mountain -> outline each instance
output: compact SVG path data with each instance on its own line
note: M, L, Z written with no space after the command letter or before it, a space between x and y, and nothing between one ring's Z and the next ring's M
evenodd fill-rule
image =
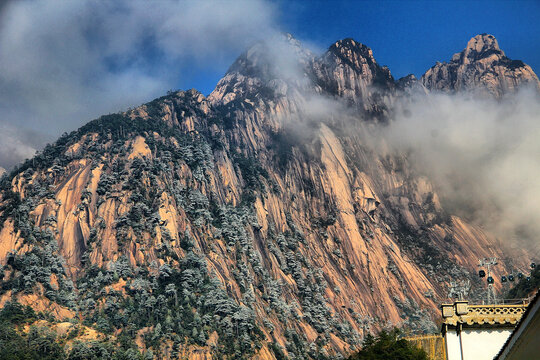
M510 60L499 47L498 43L493 35L483 34L474 37L468 42L466 48L461 52L454 55L449 63L437 63L424 74L421 79L422 84L430 90L436 90L451 92L468 90L500 98L506 93L515 91L522 85L527 84L534 88L540 90L540 81L529 65L520 60Z
M286 358L335 358L357 349L364 335L391 322L418 331L436 330L433 319L453 280L470 280L477 290L483 288L475 275L478 258L492 256L505 257L508 253L492 234L446 211L429 179L416 173L405 154L395 153L383 144L373 148L368 129L375 124L389 121L392 103L409 88L422 85L413 77L396 82L388 69L376 63L370 48L349 38L335 43L320 57L311 53L289 35L278 41L257 43L238 58L208 97L194 90L173 92L125 113L104 116L61 138L0 180L0 253L1 275L0 306L12 298L59 319L70 318L127 347L135 346L166 358L186 357L203 359L212 357L276 359ZM510 263L501 265L495 274L505 273Z
M6 170L2 167L0 167L0 177L5 174Z

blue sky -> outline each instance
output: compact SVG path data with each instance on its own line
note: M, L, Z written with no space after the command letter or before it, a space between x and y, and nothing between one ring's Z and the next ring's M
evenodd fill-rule
M277 7L277 18L282 31L289 32L299 39L311 42L323 50L337 40L350 37L372 48L376 59L380 64L388 66L396 79L411 73L420 76L437 61L448 61L454 53L461 51L471 37L483 33L490 33L498 39L500 46L509 58L522 60L528 64L538 73L540 66L540 1L339 1L295 1L290 0L273 2ZM222 73L217 70L205 76L203 72L184 84L188 87L196 87L204 93L210 92Z
M508 57L525 61L537 72L540 68L540 1L279 1L280 13L284 28L300 38L307 39L325 47L336 40L351 37L372 48L378 62L388 66L395 76L400 77L411 73L419 76L437 61L449 60L453 54L463 49L470 38L480 33L489 33L495 36Z
M461 51L472 36L482 33L491 33L499 40L499 44L509 57L523 60L536 69L540 69L540 1L333 1L314 1L308 2L282 1L280 5L284 26L299 37L311 40L321 45L328 44L340 38L351 37L367 45L373 49L378 62L385 64L399 77L412 73L420 75L437 61L447 60L456 52Z
M170 90L196 88L207 96L239 54L256 41L287 31L321 54L335 41L350 37L371 47L378 62L389 67L396 78L412 73L419 76L437 61L448 61L454 53L461 51L472 36L486 32L496 36L501 47L510 58L522 60L540 72L540 1L313 1L269 0L161 0L157 1L135 0L98 1L94 0L3 0L0 4L0 166L11 167L63 133L68 132L101 115L125 110L157 98Z

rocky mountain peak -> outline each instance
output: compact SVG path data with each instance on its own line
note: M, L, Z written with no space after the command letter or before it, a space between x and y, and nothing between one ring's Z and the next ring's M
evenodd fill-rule
M401 84L408 85L417 82L418 80L414 74L410 74L398 79L397 84Z
M486 58L491 58L491 60L499 60L505 57L504 52L499 47L498 42L493 35L485 34L477 35L469 40L466 47L462 52L454 54L451 61L465 64L477 61Z
M372 49L361 43L356 41L351 38L345 38L347 39L340 40L331 45L328 51L328 55L333 55L337 57L344 62L360 70L362 63L366 63L370 65L376 64Z
M470 39L467 45L466 50L474 50L478 52L491 49L500 50L497 39L493 35L484 33L477 35Z
M425 87L421 84L420 80L414 75L410 74L398 79L396 82L396 88L407 93L418 92L424 93L427 91Z
M499 47L497 39L493 35L487 34L481 34L477 35L470 39L464 51L467 53L475 52L480 53L487 51L493 50L498 51L502 51Z
M300 42L290 34L284 33L273 37L267 40L263 40L256 43L250 47L238 57L228 70L226 74L237 73L247 76L265 79L269 77L281 77L285 74L280 73L286 70L281 66L286 65L286 68L290 67L295 62L302 62L313 56L310 51L304 48Z
M377 118L384 118L384 105L377 100L382 98L395 87L394 79L387 67L379 65L374 57L372 49L350 37L336 42L329 47L328 51L315 61L311 69L311 77L322 92L338 97L361 110Z
M218 83L214 91L210 94L209 99L212 103L220 102L224 104L240 97L255 97L261 94L285 95L289 87L300 86L305 82L304 75L306 66L313 61L314 55L290 34L284 33L256 43L238 57L228 70L226 74Z
M428 89L448 92L467 91L498 98L509 92L513 92L525 84L540 89L540 83L537 76L530 67L521 61L509 59L500 48L497 40L493 35L481 34L470 39L464 50L454 55L449 63L442 63L438 62L423 75L421 79L422 84Z
M370 85L374 84L386 87L392 87L394 80L389 70L386 66L382 66L378 64L374 57L372 49L365 45L351 38L347 38L338 41L331 45L326 53L321 57L324 63L332 68L341 67L348 67Z

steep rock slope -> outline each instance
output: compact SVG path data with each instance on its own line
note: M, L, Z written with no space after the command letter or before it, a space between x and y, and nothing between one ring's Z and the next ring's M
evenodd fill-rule
M500 98L503 94L515 91L522 85L527 84L540 90L540 82L530 66L519 60L510 60L499 47L498 43L493 35L483 34L474 37L468 42L466 48L461 52L454 55L449 63L438 63L428 70L421 78L422 84L430 90L439 90L449 92L462 91L467 90Z
M56 314L78 317L103 332L137 339L138 344L170 359L185 353L194 358L211 356L275 358L330 358L355 350L366 333L389 322L422 331L431 328L430 311L436 311L439 301L447 296L450 280L473 278L478 257L504 256L498 242L483 230L445 212L429 180L413 173L405 155L370 147L368 128L386 116L387 106L398 93L389 71L376 63L370 49L350 39L337 42L321 57L313 56L289 36L287 64L273 62L268 44L260 43L239 57L208 98L194 90L172 93L126 113L104 116L59 140L2 180L0 198L0 257L3 299L10 296L25 302L32 293L34 303L56 307ZM321 101L326 108L312 108Z

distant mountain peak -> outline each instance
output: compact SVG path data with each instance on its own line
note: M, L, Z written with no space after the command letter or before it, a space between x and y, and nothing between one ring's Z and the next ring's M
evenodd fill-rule
M466 46L465 50L480 52L490 50L500 50L497 39L492 35L486 33L477 35L470 39Z
M340 40L339 40L334 43L330 46L330 49L343 47L350 48L362 49L362 50L366 49L371 51L371 49L367 46L357 41L352 38L345 38Z
M464 50L459 53L454 54L451 61L464 64L486 58L493 57L494 60L498 60L505 57L505 53L500 49L497 39L493 35L487 34L481 34L475 36L469 40Z
M346 38L336 42L329 47L328 53L336 56L354 67L359 68L361 63L362 63L361 58L365 59L366 63L370 65L376 64L372 49L362 43L358 42L351 38Z
M514 92L523 85L530 85L540 90L540 83L537 76L530 67L521 61L509 59L500 48L497 39L491 34L479 34L469 40L464 50L453 55L451 62L443 63L438 62L423 75L421 79L422 84L428 89L448 92L465 91L470 91L499 98L509 92Z
M279 77L281 61L285 56L289 61L301 61L306 58L312 57L311 52L302 46L301 42L288 33L282 33L267 40L262 40L257 42L250 47L236 59L227 72L228 74L235 72L252 77L269 77L267 76Z
M286 94L290 86L301 86L307 81L304 77L304 68L316 57L289 33L283 33L266 40L258 41L241 54L230 67L225 75L218 83L216 87L209 97L210 102L226 104L235 99L248 97L259 98L262 94L276 96L281 96Z
M380 98L384 92L394 90L395 82L388 67L379 65L375 59L371 48L351 38L347 38L334 42L323 55L316 56L291 35L285 33L271 39L258 42L241 54L231 66L226 74L218 83L215 89L209 97L209 101L214 104L220 103L224 105L236 100L249 98L253 101L263 98L267 100L293 93L297 90L320 93L338 97L348 103L366 111L376 117L381 117L385 106L379 106L375 98Z
M281 37L285 38L284 39L292 44L296 45L300 45L300 41L295 38L292 34L286 32L281 34Z
M422 88L424 91L425 89L420 85L419 81L414 74L409 74L405 76L400 78L396 81L396 87L401 90L406 90Z
M336 94L351 103L361 104L364 109L374 108L370 99L375 88L385 91L394 88L394 79L387 67L379 65L375 59L372 49L365 45L351 38L346 38L333 43L328 50L321 58L321 65L320 69L316 69L317 76L319 80L318 84L332 94Z

